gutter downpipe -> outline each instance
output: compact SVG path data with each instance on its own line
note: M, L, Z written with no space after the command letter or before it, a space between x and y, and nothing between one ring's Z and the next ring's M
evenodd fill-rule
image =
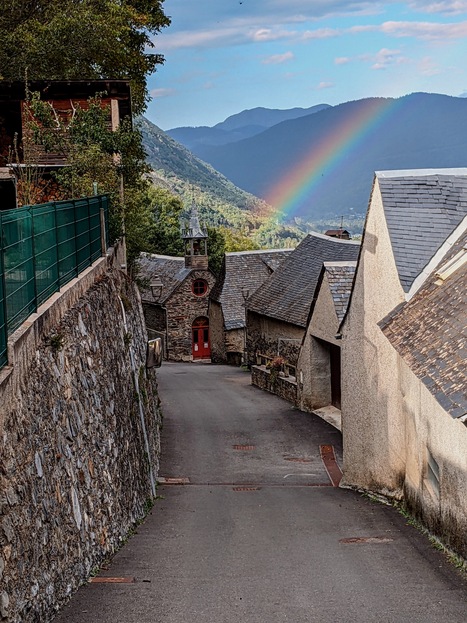
M145 448L147 454L149 466L149 474L152 494L155 499L156 495L156 487L151 458L149 442L147 433L143 407L139 386L138 376L136 370L135 360L132 346L130 343L129 348L131 366L133 374L133 378L136 392L138 396L138 400L139 412L143 433ZM125 332L128 334L128 328L124 306L120 295L118 298L120 302L122 313Z

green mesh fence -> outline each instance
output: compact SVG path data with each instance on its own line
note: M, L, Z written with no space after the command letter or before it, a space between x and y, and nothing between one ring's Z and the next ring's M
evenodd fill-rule
M107 233L108 211L108 198L105 194L94 197L50 203L0 212L0 352L0 367L7 363L7 337L25 321L27 317L54 293L95 261L102 253L102 243L101 222Z

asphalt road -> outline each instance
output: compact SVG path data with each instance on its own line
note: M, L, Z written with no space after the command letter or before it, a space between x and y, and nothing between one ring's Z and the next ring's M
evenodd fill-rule
M333 487L320 455L320 446L333 446L339 462L341 455L341 434L315 416L299 412L280 399L249 386L249 374L233 367L168 363L158 372L164 415L162 477L190 479L187 485L167 484L158 488L159 498L145 523L102 573L104 577L128 577L136 580L131 584L92 583L80 590L54 623L355 623L465 623L467 619L467 583L436 549L394 509L372 501L356 493Z

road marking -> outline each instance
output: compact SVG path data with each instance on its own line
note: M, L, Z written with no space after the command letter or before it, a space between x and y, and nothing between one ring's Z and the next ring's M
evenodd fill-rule
M128 583L135 583L135 577L113 577L97 576L89 579L89 583L100 583L98 584L105 583L113 584Z
M185 477L160 477L157 479L157 483L163 485L185 485L190 484L190 479Z
M320 455L333 487L338 487L342 478L342 472L336 460L334 449L332 445L320 445Z
M348 544L353 544L374 543L386 543L393 542L394 539L387 537L380 537L351 537L347 538L339 539L339 543Z
M183 483L188 485L191 487L248 487L271 488L289 488L320 487L332 487L333 485L329 481L325 483L291 483L287 482L267 483L262 482L258 483L216 482L191 482ZM173 483L168 483L160 482L161 486L165 486ZM290 476L297 475L303 475L301 474L290 474ZM306 475L313 476L316 474L303 474Z

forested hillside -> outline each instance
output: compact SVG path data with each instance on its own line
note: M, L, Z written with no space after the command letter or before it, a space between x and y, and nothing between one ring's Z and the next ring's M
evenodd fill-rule
M148 163L152 170L150 176L155 186L163 188L180 197L186 207L195 199L202 218L208 226L220 226L227 237L229 250L239 250L246 248L290 247L295 245L310 231L323 231L340 225L340 217L310 220L302 218L284 222L276 216L272 207L262 200L240 189L208 164L202 161L156 126L145 118L140 118L138 122L142 135ZM360 233L363 220L347 222L344 225L355 233ZM232 236L238 237L232 241Z

